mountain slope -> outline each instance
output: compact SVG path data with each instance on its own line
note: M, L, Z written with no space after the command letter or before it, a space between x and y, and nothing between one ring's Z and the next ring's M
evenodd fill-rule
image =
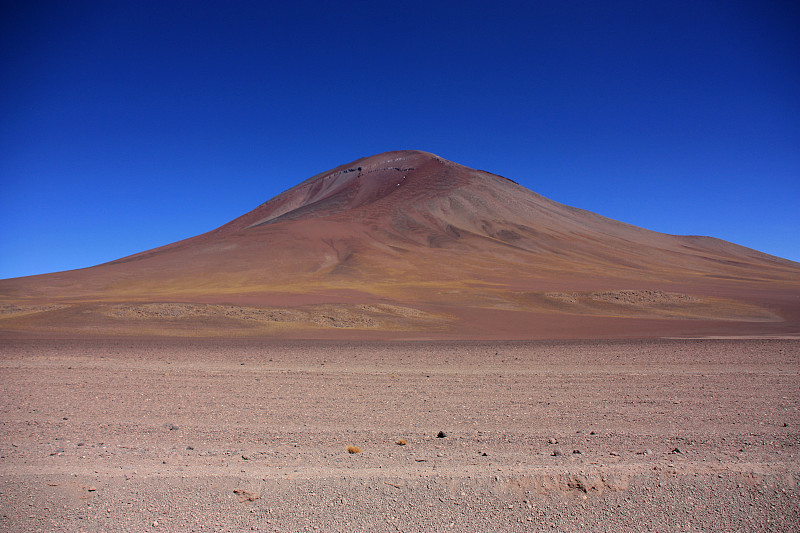
M9 310L0 321L0 328L30 330L97 327L102 332L156 334L245 334L295 336L362 335L523 338L712 333L729 331L734 324L739 332L782 333L799 331L800 265L713 238L664 235L551 201L505 178L459 165L422 151L400 151L364 158L309 178L244 215L208 233L88 269L0 281L0 295Z

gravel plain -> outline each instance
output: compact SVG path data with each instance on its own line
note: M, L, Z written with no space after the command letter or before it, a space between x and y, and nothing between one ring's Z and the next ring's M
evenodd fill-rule
M0 531L662 531L800 531L800 340L749 339L493 342L276 342L249 340L111 339L3 339L0 345Z

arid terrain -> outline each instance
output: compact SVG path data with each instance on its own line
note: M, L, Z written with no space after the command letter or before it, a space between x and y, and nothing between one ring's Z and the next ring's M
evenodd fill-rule
M400 151L363 158L312 177L213 231L91 268L0 281L0 531L520 531L797 531L800 518L800 264L709 237L665 235L545 199L511 180L418 151Z
M413 340L552 339L730 335L795 335L800 333L800 264L710 237L666 235L552 201L501 176L469 168L422 151L397 151L366 157L313 176L213 231L94 267L0 281L0 331L34 335L212 337L239 337L285 339L406 339ZM653 209L670 209L654 201Z
M5 337L0 346L0 531L797 531L800 520L800 339L662 339L615 341L461 342L338 342L142 338L44 339Z

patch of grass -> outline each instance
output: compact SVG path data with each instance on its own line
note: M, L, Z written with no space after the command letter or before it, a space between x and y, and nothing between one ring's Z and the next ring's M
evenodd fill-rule
M352 454L361 453L362 451L362 449L360 447L351 445L347 447L347 449L348 453Z

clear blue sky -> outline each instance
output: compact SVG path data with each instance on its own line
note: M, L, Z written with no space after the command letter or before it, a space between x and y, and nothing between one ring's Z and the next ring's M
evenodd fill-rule
M795 1L543 2L236 2L160 2L6 2L0 18L0 279L90 266L208 231L242 214L309 176L356 158L395 149L420 149L510 178L554 200L664 233L711 235L800 262L800 9Z

